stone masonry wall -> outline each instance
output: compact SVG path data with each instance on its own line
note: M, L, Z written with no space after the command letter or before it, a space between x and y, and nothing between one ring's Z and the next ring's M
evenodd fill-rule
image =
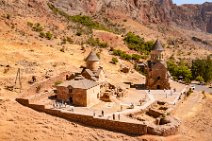
M26 99L18 98L17 101L23 105L27 106L38 111L47 113L48 114L56 116L75 122L81 123L86 125L104 129L112 131L119 132L131 135L143 135L148 134L164 136L174 135L178 133L179 129L180 123L177 119L173 118L171 123L164 125L157 125L142 123L134 123L124 122L113 120L104 119L87 115L78 114L69 112L46 108L44 105L30 104L28 99Z
M142 135L147 134L147 125L143 124L130 123L118 121L116 121L105 119L100 118L86 115L81 115L58 110L44 108L46 107L43 105L29 104L29 100L18 98L17 101L22 104L38 111L47 113L48 114L60 117L71 121L85 124L89 126L94 126L94 127L106 129L112 131L120 132L131 135Z

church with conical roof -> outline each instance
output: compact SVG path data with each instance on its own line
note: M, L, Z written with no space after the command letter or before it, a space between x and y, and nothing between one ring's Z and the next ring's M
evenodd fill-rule
M86 61L86 68L83 69L81 73L83 77L87 78L87 79L102 83L105 81L105 75L103 69L104 68L100 66L100 60L96 54L96 52L95 51L91 51L89 55L88 56L85 61Z
M147 69L146 84L146 88L151 89L170 89L169 77L165 62L164 61L164 49L161 44L159 40L157 40L153 46L153 48L151 52L151 57L149 61L148 62Z

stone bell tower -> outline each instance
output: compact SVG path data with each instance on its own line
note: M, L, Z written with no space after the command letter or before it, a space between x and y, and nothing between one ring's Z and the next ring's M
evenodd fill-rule
M97 71L99 68L99 58L97 56L95 51L91 51L87 58L86 59L86 68L91 70L92 71Z
M154 45L153 48L153 50L151 52L151 61L153 62L157 62L164 61L164 50L159 40L157 40Z
M146 87L149 89L170 89L170 86L168 73L164 59L164 49L161 44L159 40L157 40L153 46L153 48L151 52L151 58L148 62L147 70L146 83Z

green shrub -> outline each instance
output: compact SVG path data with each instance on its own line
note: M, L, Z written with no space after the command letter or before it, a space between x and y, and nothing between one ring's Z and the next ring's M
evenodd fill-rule
M49 31L45 33L44 32L40 32L39 37L49 39L47 40L51 40L53 36L53 34Z
M45 37L45 33L44 32L40 32L39 37L44 38Z
M113 24L109 19L105 18L101 19L101 21L105 24L99 23L101 22L96 21L91 17L84 15L78 14L80 15L75 15L71 16L63 11L57 8L53 5L49 3L47 3L47 4L51 10L52 10L54 14L57 14L62 16L68 20L84 26L85 28L86 26L88 30L87 31L88 33L92 33L92 29L104 30L107 31L116 33L118 34L123 33L127 30L124 28L120 28L120 25L118 24Z
M39 24L41 23L37 23L33 25L32 30L38 32L42 32L43 31L43 27Z
M29 22L27 22L27 24L29 27L33 27L33 23Z
M66 13L63 11L57 8L53 5L49 3L48 4L49 8L56 14L58 14L64 17L68 20L73 22L78 23L89 28L93 29L108 30L105 26L101 24L96 21L94 21L91 17L83 15L77 15L71 16Z
M144 38L142 38L139 36L131 32L128 32L125 36L124 40L126 44L127 44L129 49L137 51L141 53L148 54L149 54L150 50L151 52L152 47L154 44L154 42L153 41L149 41L145 42Z
M53 35L49 30L47 33L46 31L45 37L49 40L51 40L53 36Z
M87 40L87 44L88 44L92 46L97 46L101 48L107 48L108 46L109 45L105 42L100 42L98 38L94 39L96 38L91 37Z
M62 83L62 81L57 81L53 84L56 86Z
M202 76L197 76L196 79L196 81L203 82L204 82L204 80Z
M190 82L192 79L192 75L191 70L187 67L189 66L187 66L183 63L176 64L174 61L175 60L168 60L167 63L168 69L172 76L178 79L180 75L181 76L182 76L184 80L186 83L190 83Z
M113 55L118 56L120 56L121 60L122 59L130 61L129 60L139 61L142 57L141 55L135 54L131 54L133 55L128 54L124 51L118 50L120 49L117 50L113 49Z
M132 60L138 61L142 58L141 55L136 54L132 54Z
M118 62L118 59L115 57L113 57L111 63L115 64L115 66Z
M192 67L191 67L193 79L195 79L199 76L203 78L200 79L206 82L211 82L212 80L212 60L210 56L208 56L207 59L197 59L192 61Z
M114 50L113 48L113 55L118 56L122 56L120 55L124 53L124 52L118 49L119 50Z
M129 60L128 61L132 59L132 56L128 54L127 55L124 51L123 55L122 53L120 57L125 60Z

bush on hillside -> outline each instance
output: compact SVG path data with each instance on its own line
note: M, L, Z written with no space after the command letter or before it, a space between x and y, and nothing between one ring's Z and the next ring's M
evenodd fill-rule
M125 36L124 40L127 45L129 49L137 51L141 53L148 54L149 54L150 50L151 52L152 47L154 44L154 42L153 41L149 41L145 42L144 38L142 38L139 36L131 32L128 32Z
M33 25L32 30L38 32L42 32L43 30L43 28L40 23L37 23Z
M210 56L208 56L207 59L197 59L192 61L192 67L191 67L193 79L196 79L199 75L199 78L202 77L201 79L202 79L206 82L211 82L212 80L212 60Z
M115 66L118 62L118 59L115 57L113 57L111 63L115 64Z
M128 54L124 51L118 50L120 49L117 50L113 49L113 55L118 56L120 56L120 58L128 61L131 60L138 61L142 58L144 58L140 55L136 54L131 54L133 55Z
M185 82L189 83L192 79L192 74L190 69L189 68L189 67L182 63L177 64L172 60L168 60L167 63L168 69L172 76L178 79L181 75L182 76Z
M97 46L101 48L107 48L108 46L109 45L105 42L102 42L97 38L90 37L87 41L87 45L88 44L92 46Z

